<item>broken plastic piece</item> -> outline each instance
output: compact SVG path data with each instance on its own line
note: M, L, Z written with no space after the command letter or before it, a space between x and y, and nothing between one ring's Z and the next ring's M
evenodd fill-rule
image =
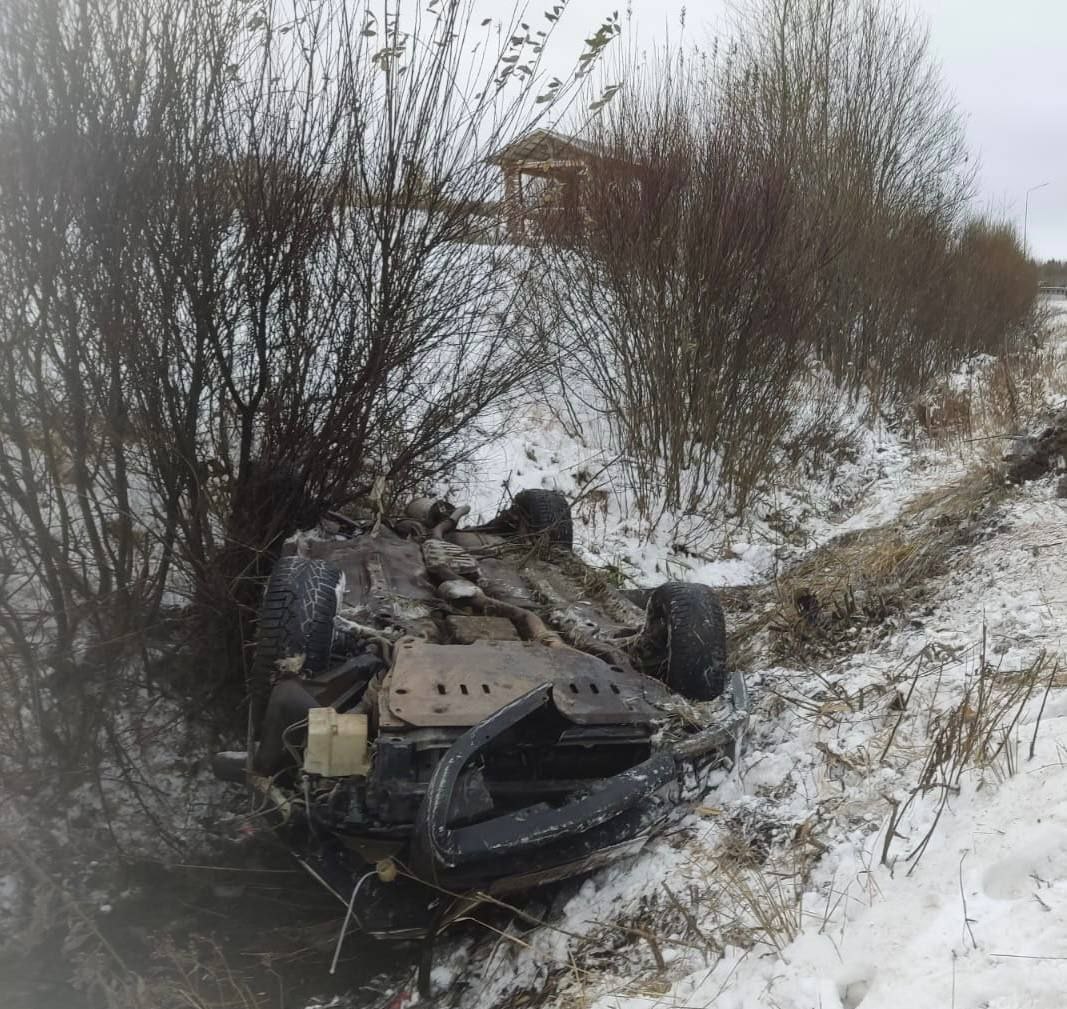
M308 713L308 731L304 762L305 773L331 777L340 777L354 775L365 775L369 768L368 737L368 724L366 715L358 713L339 713L331 707L311 708Z

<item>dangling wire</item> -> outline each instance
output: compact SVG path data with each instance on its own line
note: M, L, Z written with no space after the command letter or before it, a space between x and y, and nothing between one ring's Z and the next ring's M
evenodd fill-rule
M293 731L308 727L308 720L306 717L296 722L292 723L283 730L282 735L283 746L292 758L297 767L301 766L303 762L303 755L298 752L289 740L289 734Z
M354 905L359 891L363 884L368 878L377 874L377 870L375 869L364 874L359 880L354 888L348 904L346 914L336 945L329 973L334 975L349 923L354 913ZM357 916L357 925L362 926Z

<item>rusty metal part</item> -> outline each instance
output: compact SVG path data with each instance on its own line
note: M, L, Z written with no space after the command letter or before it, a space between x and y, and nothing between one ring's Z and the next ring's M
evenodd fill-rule
M510 619L524 639L538 641L550 647L570 647L599 658L611 665L627 670L632 668L629 658L623 650L582 630L577 622L559 621L559 631L552 629L538 616L525 608L488 596L478 588L462 580L447 580L438 585L438 593L453 602L465 602L478 612ZM550 598L558 598L553 594Z
M596 633L600 626L595 617L595 611L584 600L572 605L546 576L535 571L524 572L528 583L536 595L555 608L549 618L551 624L567 643L574 647L597 656L614 665L630 667L630 660L624 649L618 646L614 641L598 637Z
M449 535L449 540L464 549L470 551L496 551L506 548L509 541L503 537L492 533L469 530L457 530Z
M546 605L567 615L578 625L585 623L610 635L642 627L644 623L644 612L637 607L624 601L617 594L602 588L596 594L594 599L584 598L580 585L575 584L562 572L548 565L534 564L523 570L522 575L536 596Z
M434 589L426 577L420 544L402 538L383 525L377 536L361 536L341 542L335 541L312 542L310 556L327 560L342 570L345 576L345 603L373 612L397 612L401 618L413 603L431 603L435 601Z
M441 598L450 603L469 605L481 596L481 591L473 582L459 577L446 568L434 568L430 572L431 577L439 580L436 591Z
M520 640L512 621L501 617L449 615L444 620L455 644L471 644L479 640Z
M443 598L454 603L465 603L477 612L486 615L504 617L511 620L524 640L533 640L552 648L567 647L560 636L553 631L534 613L521 607L489 597L476 585L463 579L447 577L437 587L437 593ZM451 574L439 568L439 573Z
M640 674L614 668L597 658L566 647L553 649L535 641L481 641L468 645L438 645L407 638L397 644L384 706L395 721L419 726L462 727L474 725L539 684L552 683L554 703L562 714L578 725L645 724L663 717L662 706L668 695L662 684Z
M629 668L631 664L630 659L626 652L614 643L598 638L587 632L577 620L568 619L569 611L558 612L553 615L552 623L566 642L578 650L592 654L613 665Z
M479 583L488 596L526 608L537 607L538 601L525 578L525 571L514 558L477 555L481 574Z
M428 539L422 545L423 559L428 570L432 571L438 568L446 568L455 574L477 582L480 573L477 561L467 551L451 542L441 539Z
M431 531L430 538L442 539L457 528L459 521L471 511L470 506L465 505L457 508L450 515L436 524Z

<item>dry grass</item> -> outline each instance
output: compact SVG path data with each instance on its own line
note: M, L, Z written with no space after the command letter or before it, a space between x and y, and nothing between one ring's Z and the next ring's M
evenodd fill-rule
M748 932L749 947L763 942L780 954L799 934L804 925L803 895L806 877L806 873L747 868L723 861L719 867L725 895L739 911L745 928ZM741 934L735 927L733 938L735 943Z
M284 992L278 992L283 1001L278 1002L255 990L249 978L233 967L220 947L210 943L182 947L164 940L156 952L157 967L145 973L116 971L113 964L91 950L79 949L73 962L74 984L103 1009L264 1009L268 1006L284 1004Z
M254 991L247 978L233 968L220 948L214 944L201 949L193 947L183 949L173 945L165 945L159 952L161 966L159 980L143 985L141 991L148 998L128 1004L119 1003L114 1009L180 1009L259 1009L268 1005L270 1001Z
M1023 740L1019 734L1020 721L1031 702L1049 691L1056 682L1058 667L1044 652L1026 668L1009 672L994 667L989 663L983 638L975 673L966 682L960 695L948 709L932 717L924 753L910 753L910 760L921 759L921 768L913 788L904 802L891 801L892 810L883 845L882 863L892 868L899 859L892 854L893 842L903 836L897 829L917 801L930 793L936 797L933 818L920 837L903 856L910 875L925 852L952 797L959 794L965 776L974 773L1001 782L1017 773ZM1029 737L1031 753L1040 728L1040 714ZM893 744L894 727L882 755L884 759Z
M825 658L855 648L859 633L883 627L888 618L901 615L924 597L928 580L943 574L962 547L972 543L1010 491L995 473L984 466L969 473L950 486L922 495L906 506L898 519L876 528L843 535L809 554L759 594L746 600L757 613L733 633L734 664L748 662L766 630L772 652L776 657Z
M992 464L999 462L1009 434L1025 428L1051 404L1067 397L1067 355L1053 337L1053 319L1040 309L1035 309L1030 345L978 364L965 386L941 383L914 404L915 432L925 436L935 445L953 448L970 457L976 456Z
M712 844L694 838L681 843L690 858L625 920L595 923L571 952L572 964L551 973L548 988L569 1005L586 1006L604 995L609 976L620 974L619 961L625 955L632 981L615 981L614 995L655 999L674 975L662 961L660 949L684 947L699 953L710 968L728 946L780 956L807 927L826 932L852 889L832 885L818 896L812 891L810 871L827 848L811 835L817 814L801 825L758 816L748 819L708 807L705 814L721 818ZM844 754L822 747L827 763L839 763L854 781L867 780L890 754L892 763L907 762L916 797L932 792L943 805L959 790L961 778L967 771L1000 779L1013 773L1030 737L1016 739L1023 708L1040 699L1043 686L1055 677L1055 669L1040 660L1027 669L1010 672L991 668L981 646L950 656L935 649L889 678L901 697L896 702L871 707L870 717L885 723L867 748ZM976 499L966 488L956 488L949 502L919 500L909 512L929 518ZM925 839L913 835L908 849L895 858L898 864L914 864L938 824L935 818ZM944 676L946 662L973 664L961 691L959 678ZM510 1007L543 1005L544 992L523 992L509 1003ZM877 794L866 797L862 814L871 827L880 818ZM891 843L906 806L900 804L888 835ZM867 898L873 900L876 886L868 866ZM928 726L929 739L917 740L916 726ZM910 723L907 732L896 733L902 718Z
M888 618L900 615L923 598L926 583L946 570L960 549L974 541L1009 492L1002 457L1012 433L1027 428L1055 401L1067 398L1067 351L1054 337L1051 319L1037 312L1031 324L1031 346L977 365L967 387L945 385L915 405L918 432L936 446L956 449L973 463L971 471L953 483L919 496L903 509L898 519L880 527L841 536L806 556L769 587L734 592L727 600L733 612L753 612L733 633L734 664L750 664L769 635L772 655L805 658L833 656L856 646L858 634L885 626Z

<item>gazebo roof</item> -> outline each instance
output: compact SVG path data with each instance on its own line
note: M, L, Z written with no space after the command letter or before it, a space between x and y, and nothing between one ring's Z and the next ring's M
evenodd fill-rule
M571 162L601 156L592 146L575 138L569 137L548 129L538 128L516 138L496 151L487 159L488 163L500 166L517 165L533 162L541 163L556 161Z

